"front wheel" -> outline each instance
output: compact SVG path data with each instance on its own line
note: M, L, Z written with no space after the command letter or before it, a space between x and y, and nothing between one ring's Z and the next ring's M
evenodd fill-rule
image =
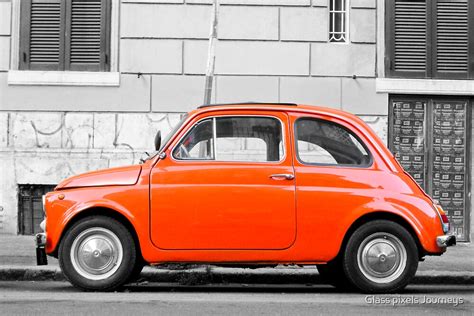
M74 224L66 233L59 249L59 264L66 278L75 286L84 290L89 290L110 291L116 289L125 283L130 277L136 264L137 259L135 242L130 233L122 224L114 219L103 216L92 216L83 219Z
M344 271L351 283L364 292L371 293L392 293L403 289L411 280L415 274L418 266L418 250L415 241L409 232L402 226L396 223L385 220L376 220L367 223L358 228L352 235L347 244L343 260L343 265Z

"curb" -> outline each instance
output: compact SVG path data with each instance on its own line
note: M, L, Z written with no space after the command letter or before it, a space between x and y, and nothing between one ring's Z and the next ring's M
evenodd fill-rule
M201 267L189 269L175 270L147 267L142 271L140 281L156 282L163 283L177 283L181 285L225 284L229 283L246 284L319 284L323 282L315 269L273 269L269 268L251 269L235 268ZM47 268L39 267L0 267L0 281L65 281L65 278L61 271L58 267L51 267ZM417 273L411 283L414 284L429 284L474 285L474 273L468 272L451 272L429 271L422 271Z

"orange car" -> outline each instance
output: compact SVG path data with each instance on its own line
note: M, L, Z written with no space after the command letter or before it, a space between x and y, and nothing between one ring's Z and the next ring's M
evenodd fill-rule
M57 257L64 275L76 287L87 290L113 290L137 277L144 266L168 263L206 263L219 265L270 266L281 264L316 265L322 277L337 286L354 287L363 292L382 293L398 291L408 284L416 272L419 260L428 255L441 255L447 247L456 244L455 236L448 234L449 224L445 214L402 168L383 143L360 118L345 112L327 108L290 104L248 104L205 105L187 114L162 143L159 132L155 140L156 152L140 164L86 173L68 178L45 196L44 205L46 215L45 232L36 236L38 264L46 264L46 254Z

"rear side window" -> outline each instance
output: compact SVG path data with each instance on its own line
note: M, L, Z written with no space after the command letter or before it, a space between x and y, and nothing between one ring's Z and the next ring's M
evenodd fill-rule
M338 124L319 119L307 118L297 119L295 126L296 148L298 158L302 163L326 165L335 165L358 166L362 167L367 166L371 163L371 158L369 152L356 135Z
M174 157L181 160L205 160L228 161L259 162L278 162L284 157L282 126L278 119L270 117L218 117L216 118L208 119L198 122L182 140L173 152Z

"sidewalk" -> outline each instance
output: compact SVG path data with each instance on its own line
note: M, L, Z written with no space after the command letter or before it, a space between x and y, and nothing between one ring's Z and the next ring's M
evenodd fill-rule
M315 267L307 267L301 268L292 266L286 267L250 269L197 266L192 266L188 268L176 268L146 267L142 273L142 278L151 282L177 282L183 284L200 284L213 282L218 283L245 283L258 284L262 283L273 284L302 283L319 283L319 276ZM64 280L56 259L48 257L48 266L36 266L34 243L32 236L22 236L0 235L0 280ZM470 243L464 243L449 248L446 254L439 257L427 256L425 261L419 263L419 268L413 283L426 284L474 284L474 245Z

